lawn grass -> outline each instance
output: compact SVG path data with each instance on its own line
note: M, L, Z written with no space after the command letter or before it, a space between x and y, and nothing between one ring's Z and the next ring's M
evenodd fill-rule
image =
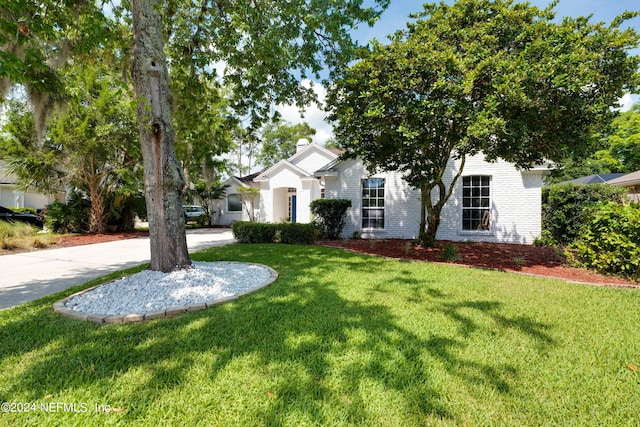
M396 261L320 247L275 245L233 245L197 253L192 258L202 261L227 260L257 262L276 268L280 278L269 287L234 302L165 320L104 326L61 317L53 312L50 304L82 287L0 312L0 402L36 403L36 412L0 414L0 424L12 426L75 425L207 425L316 425L401 426L434 425L639 425L640 374L628 366L640 366L640 293L636 290L600 288L514 274L443 265ZM41 410L40 403L54 407L58 412ZM112 410L108 412L95 411L96 404Z

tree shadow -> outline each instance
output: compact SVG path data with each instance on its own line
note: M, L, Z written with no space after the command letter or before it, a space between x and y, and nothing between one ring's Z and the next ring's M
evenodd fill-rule
M458 326L458 333L448 336L427 323L419 333L405 325L387 304L346 298L338 279L332 279L332 267L375 275L377 268L390 265L389 261L317 247L286 247L274 245L238 245L198 254L195 259L248 261L268 264L279 272L279 279L268 288L232 303L170 319L134 324L99 326L57 316L44 306L23 317L0 326L0 338L12 333L34 338L27 343L12 342L0 350L0 359L33 352L46 354L37 358L0 393L0 401L19 395L35 401L46 394L58 395L77 388L98 384L110 395L110 387L131 370L144 369L146 378L119 399L127 403L128 411L122 416L131 421L147 415L149 402L176 388L184 387L195 364L214 382L241 361L251 359L251 366L273 371L274 384L269 391L274 397L265 405L256 406L251 417L267 425L280 425L287 414L298 413L318 424L328 423L326 405L343 409L347 424L370 423L375 416L370 410L364 390L373 389L399 397L404 415L413 424L423 424L431 417L456 421L456 415L448 409L447 400L432 373L436 365L465 383L486 385L501 393L510 393L518 371L510 365L475 361L463 354L469 334L486 327L464 312L470 310L492 320L495 331L509 329L530 336L540 348L553 345L554 341L548 332L550 326L535 322L523 316L511 318L503 314L501 303L494 301L450 301L450 296L426 284L411 280L410 273L400 268L395 280L406 281L414 304L428 299L428 306Z

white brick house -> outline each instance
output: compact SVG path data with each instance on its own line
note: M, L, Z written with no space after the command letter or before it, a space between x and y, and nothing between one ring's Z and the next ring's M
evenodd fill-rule
M501 160L494 163L485 162L482 155L468 157L462 174L455 186L454 191L442 211L440 226L437 235L437 240L464 241L469 240L478 241L520 243L530 243L541 234L541 191L545 175L550 171L547 164L528 170L518 170L511 164ZM382 173L369 176L362 162L357 160L335 161L314 173L324 186L326 198L342 198L351 200L352 206L348 212L343 235L347 237L356 232L367 238L416 238L419 232L420 214L420 191L411 189L402 179L400 173ZM450 183L461 162L449 160L449 176L445 177L445 183Z

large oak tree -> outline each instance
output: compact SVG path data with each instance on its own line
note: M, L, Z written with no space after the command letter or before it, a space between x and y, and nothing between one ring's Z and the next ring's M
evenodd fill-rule
M611 108L624 93L638 89L638 57L629 55L627 50L638 46L638 35L633 29L621 30L620 24L638 13L626 13L609 25L590 22L589 18L565 18L560 22L554 21L553 4L544 10L510 0L459 0L452 4L427 4L415 23L409 24L406 31L396 33L387 46L377 43L335 83L328 97L337 138L349 157L360 157L371 171L401 171L407 183L421 192L422 211L419 236L423 244L433 246L440 219L440 211L450 196L463 169L466 156L482 152L490 162L501 157L524 169L544 160L565 158L568 152L586 152L591 132L611 120L614 114ZM460 159L462 165L450 183L443 178L450 159Z

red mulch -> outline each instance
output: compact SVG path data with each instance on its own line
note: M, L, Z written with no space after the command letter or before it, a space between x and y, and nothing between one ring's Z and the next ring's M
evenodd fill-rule
M143 237L149 236L149 231L132 231L130 232L107 233L103 234L90 233L86 234L62 236L53 247L67 247L84 245L97 243L101 243L120 240Z
M366 239L349 239L318 242L322 245L343 248L356 252L383 256L392 258L434 262L445 262L472 266L476 267L558 278L578 282L601 285L626 286L640 286L639 284L622 278L598 274L585 269L570 267L565 264L561 255L556 252L555 248L529 245L485 243L449 242L439 241L436 248L427 248L413 244L411 240L395 239L374 240ZM445 245L454 245L460 258L453 261L446 261L443 254Z

